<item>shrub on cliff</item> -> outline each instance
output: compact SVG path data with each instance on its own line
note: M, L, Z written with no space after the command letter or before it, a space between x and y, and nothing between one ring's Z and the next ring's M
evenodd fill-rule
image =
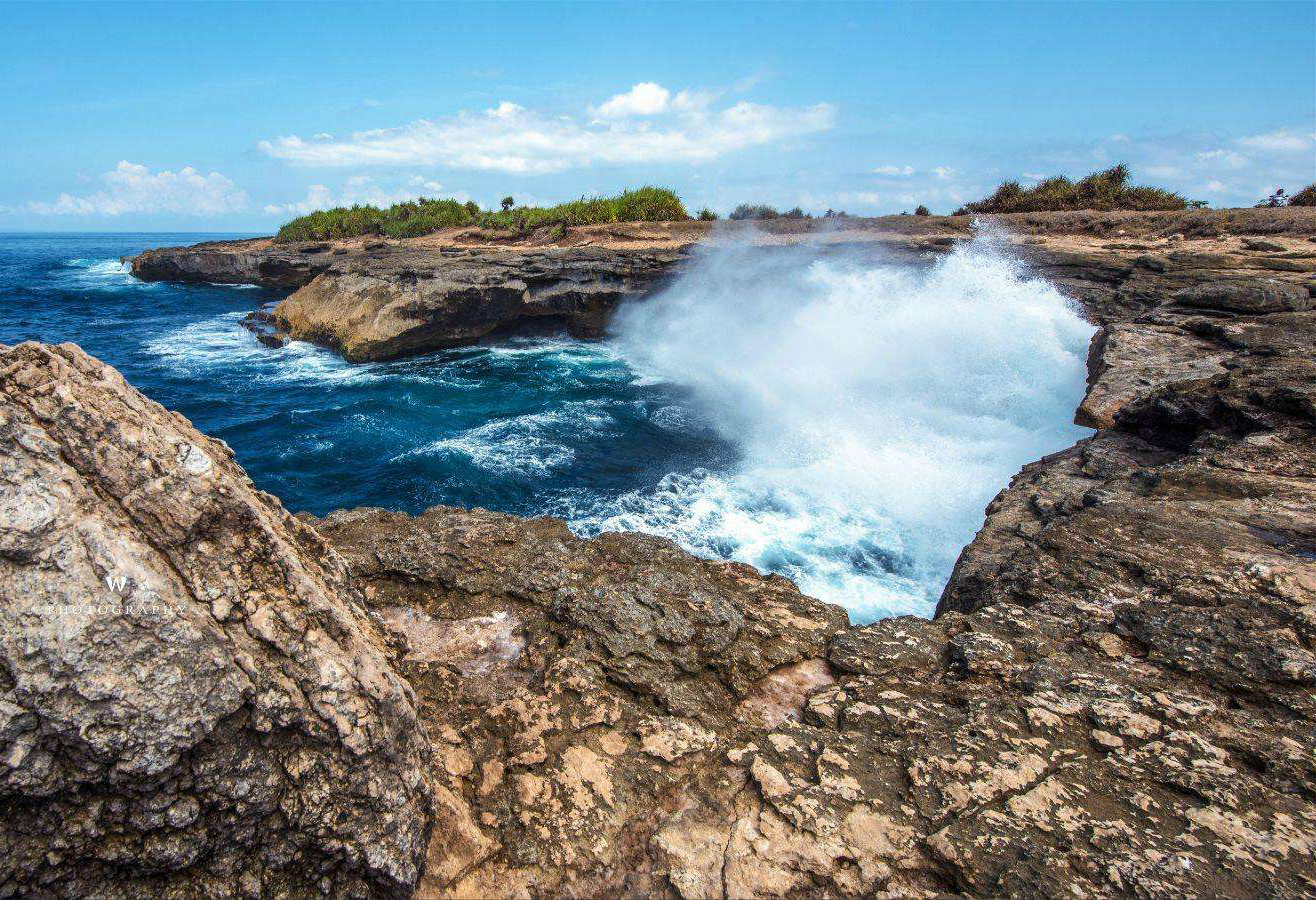
M1316 206L1316 182L1309 185L1290 197L1289 202L1289 206Z
M1188 203L1181 195L1158 188L1129 185L1130 170L1122 163L1109 169L1093 173L1075 182L1062 175L1045 179L1030 188L1023 188L1017 181L1008 181L1000 185L993 194L984 200L962 206L955 214L986 213L990 214L1028 212L1083 210L1183 210Z
M775 219L781 217L781 213L774 207L762 204L739 204L727 217L732 220L758 220Z
M916 216L930 216L930 211L926 205L920 205L915 209L914 214Z
M545 226L569 226L636 221L681 221L689 218L679 196L667 189L647 186L611 197L585 198L551 207L513 207L507 203L502 210L481 210L475 202L460 203L451 199L435 200L423 198L396 204L384 210L374 206L339 207L302 216L282 226L276 236L278 242L333 239L366 235L385 235L397 238L421 236L444 228L469 226L526 231Z
M732 220L758 220L783 219L809 219L813 216L805 212L798 206L783 212L769 205L761 204L740 204L727 217Z
M1257 208L1279 208L1287 206L1316 206L1316 184L1310 184L1295 194L1289 196L1282 187L1278 189L1266 199L1256 204Z

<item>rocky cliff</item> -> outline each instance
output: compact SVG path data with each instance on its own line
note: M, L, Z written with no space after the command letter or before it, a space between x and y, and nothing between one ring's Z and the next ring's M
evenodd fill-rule
M149 250L130 260L134 274L142 279L254 284L293 291L272 313L258 316L276 331L266 341L277 346L290 337L331 346L353 362L385 359L466 344L532 319L549 319L579 337L598 337L621 300L651 293L677 275L700 243L747 242L765 249L801 243L909 262L925 262L972 235L968 217L905 217L821 221L629 223L518 235L459 228L405 241L366 239L280 244L264 239ZM1103 214L1036 214L996 217L993 221L1031 267L1080 299L1092 320L1102 324L1137 315L1179 288L1231 278L1265 275L1300 283L1316 270L1316 247L1306 240L1313 227L1310 211L1295 209Z
M471 343L494 332L532 320L550 319L580 338L597 338L621 299L651 292L680 270L700 232L697 223L645 226L616 236L599 229L581 229L563 244L544 239L491 244L482 233L470 231L408 241L360 240L282 245L264 239L151 250L131 259L133 274L142 279L255 284L294 292L264 319L276 329L275 346L290 337L329 346L354 362L387 359Z
M965 548L933 620L902 618L851 628L842 612L742 565L696 560L663 540L634 534L579 540L560 523L441 507L414 518L369 508L298 521L253 489L226 452L73 347L0 350L0 591L5 596L0 736L0 894L416 894L420 896L1304 896L1316 892L1316 330L1306 249L1315 221L1266 238L1185 238L1155 217L1113 217L1120 228L1083 225L1029 246L1103 326L1094 342L1082 415L1097 435L1025 468L991 505L983 531ZM93 616L78 605L126 585L149 585L163 611L144 621L123 595ZM1213 241L1227 261L1184 257L1183 241Z

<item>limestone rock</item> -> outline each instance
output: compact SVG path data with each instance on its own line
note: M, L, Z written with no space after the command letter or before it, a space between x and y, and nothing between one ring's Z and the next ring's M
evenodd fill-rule
M382 633L362 606L337 555L270 497L255 490L226 448L129 388L118 373L70 345L0 347L0 798L0 895L131 896L142 894L271 895L405 893L419 877L435 791L409 685L391 669Z

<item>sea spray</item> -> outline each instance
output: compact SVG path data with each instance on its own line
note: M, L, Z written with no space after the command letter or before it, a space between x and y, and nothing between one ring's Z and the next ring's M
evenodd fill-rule
M857 622L903 613L930 614L958 552L981 524L984 506L1024 463L1069 445L1085 433L1070 421L1083 392L1085 351L1093 329L1050 284L1028 275L1002 242L983 236L927 266L899 265L868 253L838 252L819 245L792 247L708 246L688 273L659 296L624 307L613 326L614 344L638 373L688 388L695 412L738 449L739 460L730 472L675 473L573 523L583 531L634 529L667 535L694 552L740 560L794 577L802 590L845 606Z
M299 341L277 351L259 344L239 323L250 309L278 298L264 290L137 282L117 260L149 245L141 235L0 236L0 342L73 340L120 369L133 385L228 444L253 480L292 508L322 515L338 507L377 506L414 513L438 503L565 518L578 533L631 528L663 534L704 556L745 560L795 578L805 590L846 604L858 621L898 612L929 613L959 546L971 536L987 500L1024 462L1070 443L1080 431L1067 426L1080 391L1087 329L1046 285L1031 281L1005 252L981 243L919 268L824 248L711 248L673 289L626 310L611 341L581 343L565 337L525 337L361 367ZM155 243L191 243L196 235L152 236Z

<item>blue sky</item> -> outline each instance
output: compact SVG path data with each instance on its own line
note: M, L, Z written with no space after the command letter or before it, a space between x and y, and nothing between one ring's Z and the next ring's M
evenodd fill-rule
M676 187L692 209L706 204L721 212L746 201L868 214L898 212L923 202L939 213L981 196L1002 179L1083 174L1123 159L1144 180L1223 206L1251 205L1278 185L1293 191L1316 178L1316 3L990 4L581 4L411 5L361 4L111 5L5 4L0 13L0 228L44 230L269 230L302 211L343 202L389 202L416 195L547 203L651 182Z

